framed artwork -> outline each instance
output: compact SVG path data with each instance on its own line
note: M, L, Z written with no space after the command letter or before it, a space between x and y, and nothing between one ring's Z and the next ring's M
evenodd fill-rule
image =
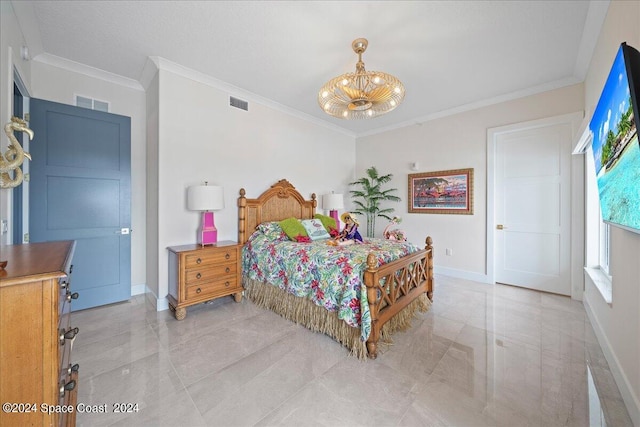
M453 214L473 214L473 168L408 174L408 213Z

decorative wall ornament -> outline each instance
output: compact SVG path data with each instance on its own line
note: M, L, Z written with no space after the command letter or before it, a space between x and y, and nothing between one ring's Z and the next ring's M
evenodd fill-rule
M31 155L24 151L21 145L15 136L14 131L24 132L28 134L31 141L34 137L34 133L28 126L24 120L14 116L9 123L4 126L4 130L10 142L7 150L3 156L0 152L0 188L14 188L21 184L23 180L23 173L20 167L23 163L25 157L31 161Z

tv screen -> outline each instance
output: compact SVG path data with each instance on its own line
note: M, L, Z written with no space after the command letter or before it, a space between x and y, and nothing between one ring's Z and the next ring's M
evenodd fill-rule
M592 139L592 145L602 218L607 223L635 232L640 234L640 145L638 141L637 126L639 119L637 90L640 83L640 52L622 42L618 51L589 125Z

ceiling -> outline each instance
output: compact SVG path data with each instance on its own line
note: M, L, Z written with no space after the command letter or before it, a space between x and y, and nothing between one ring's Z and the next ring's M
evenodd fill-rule
M608 7L607 1L196 1L12 1L32 60L84 65L135 81L142 88L143 71L148 57L158 57L224 83L232 95L272 105L289 112L357 136L371 134L424 121L456 112L564 86L583 81ZM406 94L404 102L392 112L374 119L346 121L325 115L317 103L317 92L325 82L342 73L354 71L357 58L350 43L358 37L368 38L369 46L363 57L366 69L392 73L405 84Z

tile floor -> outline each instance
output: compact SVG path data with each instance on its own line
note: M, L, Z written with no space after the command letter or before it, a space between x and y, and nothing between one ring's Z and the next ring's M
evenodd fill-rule
M78 426L122 425L127 426L249 426L257 425L324 426L632 426L631 421L581 303L562 297L508 286L483 284L437 275L434 307L427 313L418 315L410 330L395 335L393 344L382 351L377 360L363 362L348 356L347 351L331 339L294 324L245 300L236 304L231 296L190 308L184 321L176 321L168 311L158 313L150 309L142 295L128 302L73 313L72 322L81 329L73 347L73 360L80 365L79 403L105 409L108 413L78 413ZM137 413L113 413L113 403L137 403Z

